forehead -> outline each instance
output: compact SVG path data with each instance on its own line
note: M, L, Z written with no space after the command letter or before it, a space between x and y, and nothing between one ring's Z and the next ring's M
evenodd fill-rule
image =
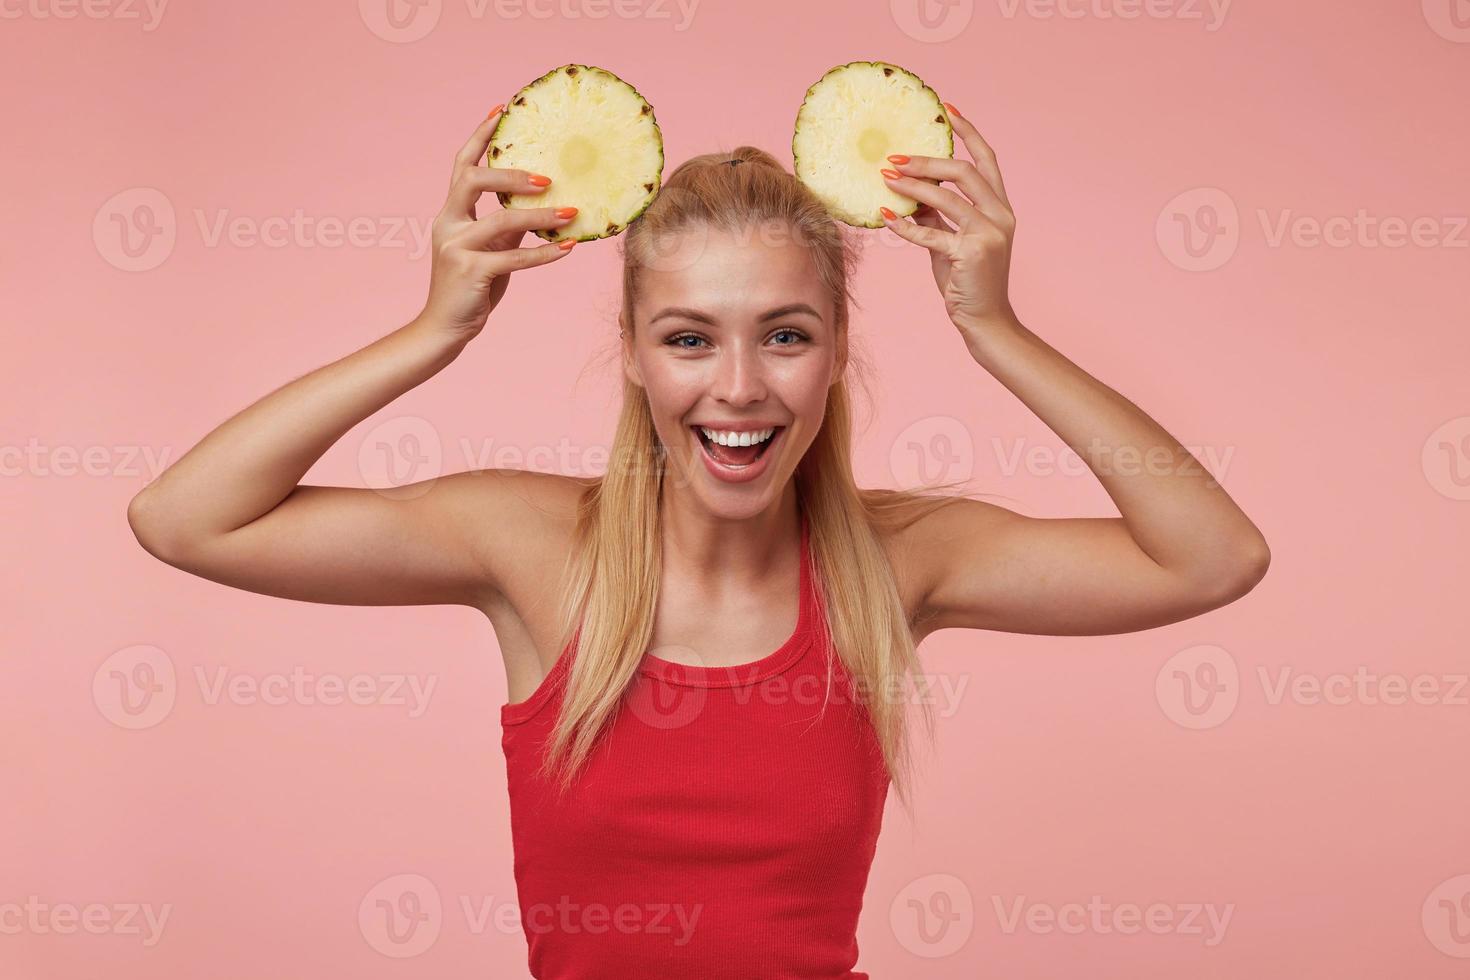
M830 301L810 252L787 227L771 226L732 232L704 227L687 229L657 244L658 259L640 269L637 305L641 316L670 305L694 307L720 318L736 319L790 302L806 302L830 319Z

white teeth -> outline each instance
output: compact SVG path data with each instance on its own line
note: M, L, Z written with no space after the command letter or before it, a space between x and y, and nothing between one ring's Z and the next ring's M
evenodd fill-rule
M725 446L748 446L758 444L767 440L773 435L775 428L743 432L717 431L701 426L700 431L713 442Z

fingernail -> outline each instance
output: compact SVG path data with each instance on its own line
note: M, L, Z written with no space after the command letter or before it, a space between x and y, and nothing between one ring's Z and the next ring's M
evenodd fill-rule
M953 115L961 115L958 109L948 101L942 103L948 112Z
M504 108L504 104L497 104L488 114L486 118L492 117L498 113Z
M899 154L894 154L887 157L889 161L897 165L902 165L910 163L910 156Z
M896 213L886 207L880 206L879 209L885 219L891 221L897 218Z
M528 178L529 182L537 186L543 187L547 186L552 182L551 178L538 174L531 174Z
M901 179L904 175L891 169L883 168L880 172L886 177L890 179Z
M568 206L556 209L555 214L557 218L565 219L574 217L578 212L579 208Z
M563 251L569 251L576 245L576 240L568 240L558 244L557 248Z

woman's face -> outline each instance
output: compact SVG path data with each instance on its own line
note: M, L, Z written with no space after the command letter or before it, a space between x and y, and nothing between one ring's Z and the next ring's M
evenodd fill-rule
M665 478L686 489L711 513L730 519L748 518L775 505L823 421L829 386L839 378L846 361L833 324L834 308L808 252L791 231L750 230L737 235L700 226L660 244L660 260L641 270L634 329L624 333L624 365L628 378L645 389L659 438L669 451ZM744 442L776 430L762 446L713 446L703 430L747 434L727 441Z

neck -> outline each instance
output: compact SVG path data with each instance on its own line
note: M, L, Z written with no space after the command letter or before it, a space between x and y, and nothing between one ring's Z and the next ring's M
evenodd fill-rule
M799 561L801 521L794 480L790 482L779 498L770 507L748 516L732 518L715 515L687 495L665 494L660 511L664 571L704 595L727 595L736 590L760 592L770 588L773 575L779 576L790 562Z

